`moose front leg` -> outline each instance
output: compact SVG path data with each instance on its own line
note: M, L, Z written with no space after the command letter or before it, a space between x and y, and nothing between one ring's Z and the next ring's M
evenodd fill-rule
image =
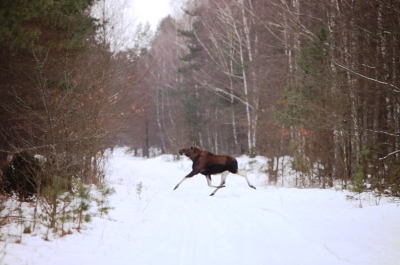
M189 178L193 177L194 175L198 174L198 172L194 170L191 172L186 176L175 186L174 190L176 190L182 182Z

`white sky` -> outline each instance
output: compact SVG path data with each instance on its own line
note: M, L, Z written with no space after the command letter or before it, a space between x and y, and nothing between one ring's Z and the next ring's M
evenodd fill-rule
M153 30L155 30L160 20L169 14L173 12L170 4L170 0L129 0L133 2L133 3L130 9L132 13L131 13L133 17L136 17L138 22L142 22L144 24L149 21Z
M92 10L92 15L100 19L103 17L108 21L107 28L107 37L111 42L112 49L123 49L132 45L133 41L133 36L135 35L136 27L139 23L145 24L149 22L153 31L155 31L161 19L172 13L181 7L184 0L100 0Z

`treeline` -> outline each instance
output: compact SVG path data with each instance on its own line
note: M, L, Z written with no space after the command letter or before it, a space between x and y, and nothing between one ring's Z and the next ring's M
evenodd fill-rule
M129 49L121 50L115 46L116 40L112 37L119 34L113 31L112 21L107 15L108 6L106 1L83 0L43 1L10 1L0 4L0 76L1 81L0 88L0 164L4 166L16 154L24 151L44 157L51 175L64 176L80 176L85 183L96 183L99 176L97 159L101 159L105 149L115 146L118 138L117 134L126 126L128 120L134 119L143 109L141 103L146 92L140 89L140 81L148 71L140 61L141 46L136 45ZM143 41L146 37L143 32L148 29L140 27L136 34ZM101 14L100 18L93 18L93 7Z
M140 81L148 72L145 65L141 65L140 56L141 49L140 44L122 50L115 46L116 39L109 36L118 36L118 32L113 32L112 20L107 15L108 10L107 1L82 0L34 1L5 0L0 3L0 183L0 192L8 196L0 195L0 227L9 221L7 217L16 215L13 208L5 201L11 197L24 201L34 201L34 215L31 221L23 212L21 219L31 230L38 223L44 224L51 230L64 235L67 231L65 227L58 227L72 221L78 229L84 220L89 220L88 210L96 198L90 195L90 184L95 184L99 191L98 208L101 214L107 211L106 198L111 192L104 181L105 150L114 147L121 131L126 131L127 121L135 120L137 124L144 118L139 115L143 109L141 101L147 92L140 88ZM144 27L137 29L136 38L144 41L147 34ZM137 141L142 141L142 135L135 137L135 131L130 131L132 145ZM93 17L95 7L102 16Z
M151 91L153 109L151 125L155 133L150 136L153 145L158 145L170 153L194 141L204 148L217 153L263 155L269 158L268 170L270 183L275 183L279 175L278 169L284 155L294 157L293 168L299 172L297 186L328 187L338 181L344 185L356 184L381 194L385 192L400 196L399 128L400 108L399 101L400 85L399 44L400 2L383 0L348 1L344 0L315 1L305 0L216 0L212 1L189 1L182 9L184 14L178 18L167 17L161 22L147 59L154 64L151 73L146 80Z
M344 0L315 1L307 0L243 0L187 1L178 17L163 18L153 38L148 26L139 28L135 34L135 46L128 49L126 43L115 39L124 32L116 32L111 19L104 16L111 9L105 1L78 0L49 2L4 1L0 7L0 68L1 81L0 88L0 162L6 164L7 156L25 151L45 157L48 176L63 176L69 184L73 176L88 184L101 180L100 161L105 150L118 144L128 145L147 157L152 146L172 154L195 141L198 145L215 153L262 155L268 158L267 170L270 184L276 183L282 174L279 170L285 156L293 157L292 167L297 171L296 185L300 187L329 187L337 183L371 189L379 195L385 193L400 196L399 129L400 124L399 43L400 2L387 0L348 1ZM93 19L90 9L98 2L100 18Z

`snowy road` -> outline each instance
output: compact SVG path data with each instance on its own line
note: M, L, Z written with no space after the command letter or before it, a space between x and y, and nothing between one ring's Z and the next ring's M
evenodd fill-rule
M194 198L185 192L184 196L177 197L170 193L158 194L153 203L147 210L146 216L153 217L158 216L159 220L156 224L146 224L146 218L142 224L139 238L146 238L145 243L137 242L137 250L132 258L140 264L158 264L161 258L164 264L316 264L339 264L336 257L325 248L309 241L300 233L291 227L289 223L279 213L269 210L262 210L255 205L251 205L254 195L247 195L247 201L244 197L222 198L216 199L203 196Z
M208 196L213 190L208 187L204 176L198 175L184 182L177 190L173 191L174 186L190 171L191 161L166 161L166 156L145 160L132 157L117 149L110 165L109 179L116 191L111 200L115 209L110 212L111 220L96 218L87 230L50 242L45 242L37 236L24 239L23 243L8 246L9 254L5 257L6 264L61 264L169 265L225 265L257 264L280 265L306 264L391 265L400 264L400 223L400 207L394 204L357 208L355 202L347 201L343 192L320 190L278 189L259 185L264 180L255 174L249 174L250 181L257 186L257 190L250 189L242 177L234 175L228 176L226 188L222 189L213 197ZM219 184L219 176L213 176L213 184ZM137 187L141 183L142 187L139 192ZM239 160L241 165L246 162Z
M128 255L121 253L121 264L293 264L396 264L400 257L393 248L389 248L394 256L387 256L387 250L380 254L381 242L399 245L399 240L395 238L389 239L376 227L383 221L385 226L390 225L400 233L398 222L375 218L369 226L364 226L355 221L361 211L355 207L356 203L347 201L344 193L332 191L283 189L269 188L259 186L257 190L250 189L242 177L234 175L228 176L226 188L222 189L213 197L208 196L213 190L208 187L204 176L198 175L184 182L177 190L173 191L173 187L190 171L191 161L165 163L162 157L152 160L132 162L132 158L127 157L125 162L121 159L115 161L113 165L114 170L112 175L114 180L122 177L120 189L116 196L123 196L124 190L127 195L120 203L124 205L130 203L137 213L133 218L135 222L123 220L124 230L129 232L131 250ZM389 206L394 212L387 212L383 206L373 208L383 216L397 214L398 208ZM140 182L144 183L139 201L136 186ZM252 183L260 182L254 174L249 174ZM213 183L219 184L219 176L213 176ZM121 209L117 204L115 209ZM363 241L372 238L370 242Z

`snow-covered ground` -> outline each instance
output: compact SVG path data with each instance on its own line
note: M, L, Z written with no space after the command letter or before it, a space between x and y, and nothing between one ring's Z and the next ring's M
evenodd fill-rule
M198 175L184 182L177 190L173 191L174 186L192 169L190 160L172 161L171 156L161 156L150 159L135 158L120 148L115 150L108 169L108 181L117 192L110 197L113 208L107 218L95 218L82 230L61 238L44 241L39 234L22 234L21 243L0 243L0 263L12 265L53 265L74 264L157 265L162 264L181 265L268 264L307 265L314 264L395 265L400 263L400 205L382 200L377 207L373 198L363 201L363 208L358 208L359 202L346 199L347 192L330 190L277 188L264 186L265 176L254 171L249 173L249 180L257 186L257 190L250 189L242 177L235 175L228 176L227 187L222 189L213 197L208 196L214 190L207 186L205 176ZM238 161L242 168L248 166L249 158L241 157ZM220 178L214 175L212 184L219 185Z

